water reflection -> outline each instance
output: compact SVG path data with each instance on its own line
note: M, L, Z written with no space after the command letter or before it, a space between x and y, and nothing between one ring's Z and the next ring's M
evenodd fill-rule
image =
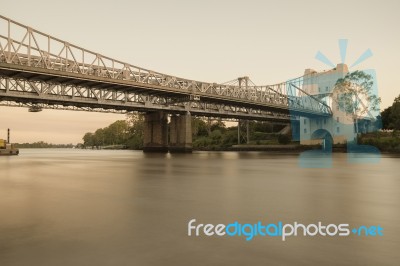
M400 259L398 251L400 244L400 185L398 157L385 155L378 164L360 166L347 163L346 154L333 154L332 169L315 169L299 168L297 155L256 152L241 153L231 152L198 152L191 154L146 154L130 151L31 150L23 150L19 157L0 157L0 265L212 265L338 265L339 260L345 265L396 265ZM187 237L187 222L193 218L205 223L254 222L259 220L269 222L292 222L313 223L317 222L380 225L384 228L385 236L380 238L352 237L345 238L299 237L283 242L278 239L256 238L248 243L241 238Z

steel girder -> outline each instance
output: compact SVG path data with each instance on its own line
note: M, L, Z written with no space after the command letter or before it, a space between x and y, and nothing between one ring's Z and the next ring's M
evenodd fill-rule
M37 94L32 99L45 104L49 97L80 106L81 102L97 100L97 104L106 105L103 101L118 103L125 102L125 106L137 104L144 104L143 109L152 110L147 106L156 102L159 109L170 110L177 107L168 106L168 98L171 102L185 99L200 99L188 105L201 106L207 111L214 112L207 106L214 105L222 105L224 109L250 109L258 111L246 113L257 116L263 112L288 114L289 110L295 115L320 115L327 116L331 114L330 108L315 98L311 97L301 89L303 77L279 84L263 86L241 86L203 82L176 77L132 65L85 49L36 30L0 15L0 74L4 80L13 83L13 87L18 87L18 91L7 93L7 99L19 101L23 91L21 84L28 85L27 90ZM69 100L64 93L66 89L69 94ZM29 94L25 94L24 99L28 99ZM109 100L111 94L113 98Z
M113 89L104 89L80 87L72 85L46 83L42 81L35 81L5 77L0 77L0 105L10 106L31 107L35 106L40 108L49 109L75 110L105 112L124 113L136 111L142 112L164 110L170 113L184 113L189 112L195 115L201 116L250 119L259 120L283 121L288 122L290 118L289 113L276 113L268 111L219 103L210 103L198 101L192 101L188 98L182 98L180 102L173 98L129 91L120 91Z

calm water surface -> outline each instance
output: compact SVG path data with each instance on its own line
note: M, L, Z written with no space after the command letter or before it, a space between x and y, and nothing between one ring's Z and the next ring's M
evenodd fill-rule
M334 154L333 169L302 169L297 166L297 156L262 153L206 152L173 155L147 154L131 151L47 150L22 150L19 157L0 157L0 265L39 265L209 265L400 265L400 158L385 154L378 165L352 165L347 163L345 154ZM277 238L257 237L247 243L243 237L187 237L187 222L193 218L197 219L198 223L253 223L259 220L267 222L336 223L346 223L357 225L381 225L384 229L384 237L293 237L284 242Z

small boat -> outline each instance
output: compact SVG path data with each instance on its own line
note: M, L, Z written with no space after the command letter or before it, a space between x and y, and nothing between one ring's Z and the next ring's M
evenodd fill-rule
M10 141L10 129L8 129L8 136L7 141L2 139L0 139L0 155L18 155L19 153L19 149L14 146L14 144L11 144Z

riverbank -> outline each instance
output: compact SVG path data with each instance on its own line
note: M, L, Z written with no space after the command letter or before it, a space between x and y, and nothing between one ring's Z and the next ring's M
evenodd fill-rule
M359 144L375 146L376 147L382 152L395 153L400 153L400 132L396 131L392 132L378 132L363 134L358 137L358 142Z
M209 149L205 148L197 149L192 150L199 151L261 151L280 152L295 153L299 153L308 150L316 150L321 149L321 145L301 145L297 144L277 145L248 145L245 144L241 145L234 145L230 147L213 147ZM335 145L333 148L333 152L346 152L346 145Z

